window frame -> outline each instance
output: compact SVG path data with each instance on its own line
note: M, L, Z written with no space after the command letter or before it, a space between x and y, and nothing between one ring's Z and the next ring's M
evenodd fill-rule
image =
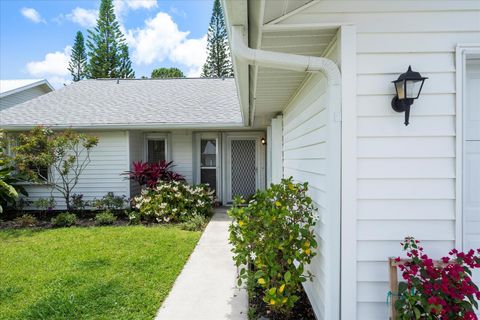
M164 141L165 145L165 159L167 162L171 161L171 135L168 133L146 133L144 136L144 153L143 157L145 162L148 162L149 157L148 156L148 142L151 141Z

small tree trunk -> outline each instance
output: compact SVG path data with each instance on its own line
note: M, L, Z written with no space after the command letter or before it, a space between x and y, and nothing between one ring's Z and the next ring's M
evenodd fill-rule
M68 189L65 194L65 198L67 210L69 212L73 211L72 210L70 202L70 192Z

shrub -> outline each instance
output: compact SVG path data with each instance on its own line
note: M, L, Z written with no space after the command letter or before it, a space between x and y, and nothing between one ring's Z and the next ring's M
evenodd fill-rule
M65 212L57 215L56 217L52 218L52 224L57 227L68 227L72 226L76 224L76 215L72 213Z
M186 221L191 217L197 215L206 216L210 214L214 199L213 192L204 185L190 186L185 183L177 181L172 181L168 182L162 182L153 188L143 190L141 196L134 198L135 206L138 210L143 220L158 222L182 222Z
M139 212L133 211L128 213L128 223L131 225L137 225L141 223L141 214Z
M116 220L116 218L114 214L110 212L106 211L104 212L98 213L95 217L95 223L98 225L112 225Z
M157 163L150 163L138 161L139 162L133 162L133 171L128 171L123 174L128 176L128 178L137 182L142 186L147 186L148 188L152 188L156 186L158 182L163 181L169 182L170 181L180 181L185 182L185 178L181 175L177 173L172 170L174 166L173 161L168 162L164 160Z
M191 217L186 221L180 224L180 228L183 230L190 231L199 231L204 229L207 224L207 220L208 219L203 216L199 215L196 215Z
M113 192L108 192L107 194L100 199L94 199L91 203L91 205L99 210L111 212L118 210L120 210L124 208L127 202L126 198L124 195L120 196L115 196Z
M310 263L317 247L313 231L316 218L312 199L306 195L308 184L293 183L291 178L282 180L280 184L273 184L266 191L257 191L245 207L246 201L237 197L228 213L233 219L230 229L230 241L233 246L234 260L239 270L239 285L246 283L248 289L252 292L255 286L259 286L263 295L262 299L274 313L286 314L290 312L299 297L297 293L300 289L301 283L313 278L310 272L305 272L305 266Z
M54 198L52 197L48 198L40 198L33 202L33 205L37 208L44 212L52 211L56 206L56 202Z
M464 319L469 320L477 319L474 310L478 308L478 301L480 297L480 291L471 278L473 269L480 268L480 249L477 249L477 255L473 249L467 253L459 252L455 249L449 252L449 257L442 257L442 265L436 265L424 252L418 241L408 236L402 246L411 260L399 265L403 278L407 281L399 283L399 297L395 304L398 319ZM401 258L396 258L398 263Z
M16 183L23 181L25 177L21 176L16 170L12 164L12 160L7 154L7 142L5 133L0 129L0 215L4 209L10 206L14 206L19 199L20 193L24 196L28 196L28 194L23 186Z
M77 211L81 211L85 210L86 206L88 205L87 201L83 200L83 194L73 194L71 197L71 201L72 209Z
M32 227L36 225L38 221L37 222L37 218L30 214L25 214L21 216L16 218L15 218L14 222L18 224L22 227Z

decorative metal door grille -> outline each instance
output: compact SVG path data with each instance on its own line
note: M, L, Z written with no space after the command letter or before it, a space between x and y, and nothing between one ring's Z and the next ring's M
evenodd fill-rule
M256 189L256 140L231 140L231 176L232 198L239 195L247 197L255 193Z

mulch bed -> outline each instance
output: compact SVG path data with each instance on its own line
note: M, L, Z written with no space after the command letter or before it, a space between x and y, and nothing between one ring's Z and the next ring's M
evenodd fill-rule
M6 212L1 216L2 220L0 220L0 229L13 229L27 228L36 229L46 229L55 228L51 222L51 219L60 213L66 211L52 211L47 213L45 212L31 210L33 211L25 211L21 212L15 211ZM94 218L98 211L76 211L75 213L77 217L76 227L89 227L96 226ZM14 219L25 214L32 215L37 219L37 223L30 225L23 225ZM125 215L119 214L116 221L111 226L123 226L128 224L128 220Z
M0 221L0 229L19 229L23 228L40 229L46 229L55 228L50 221L43 220L39 220L33 225L26 226L19 223L13 220L7 221ZM94 219L81 219L77 218L76 227L91 227L96 226ZM119 219L114 222L111 226L123 226L128 225L128 221Z
M314 312L309 300L305 292L302 287L301 291L297 293L300 298L296 303L292 311L289 315L272 313L268 308L266 304L261 297L261 289L258 287L254 290L255 294L249 297L249 304L251 309L254 310L254 319L263 320L316 320Z

